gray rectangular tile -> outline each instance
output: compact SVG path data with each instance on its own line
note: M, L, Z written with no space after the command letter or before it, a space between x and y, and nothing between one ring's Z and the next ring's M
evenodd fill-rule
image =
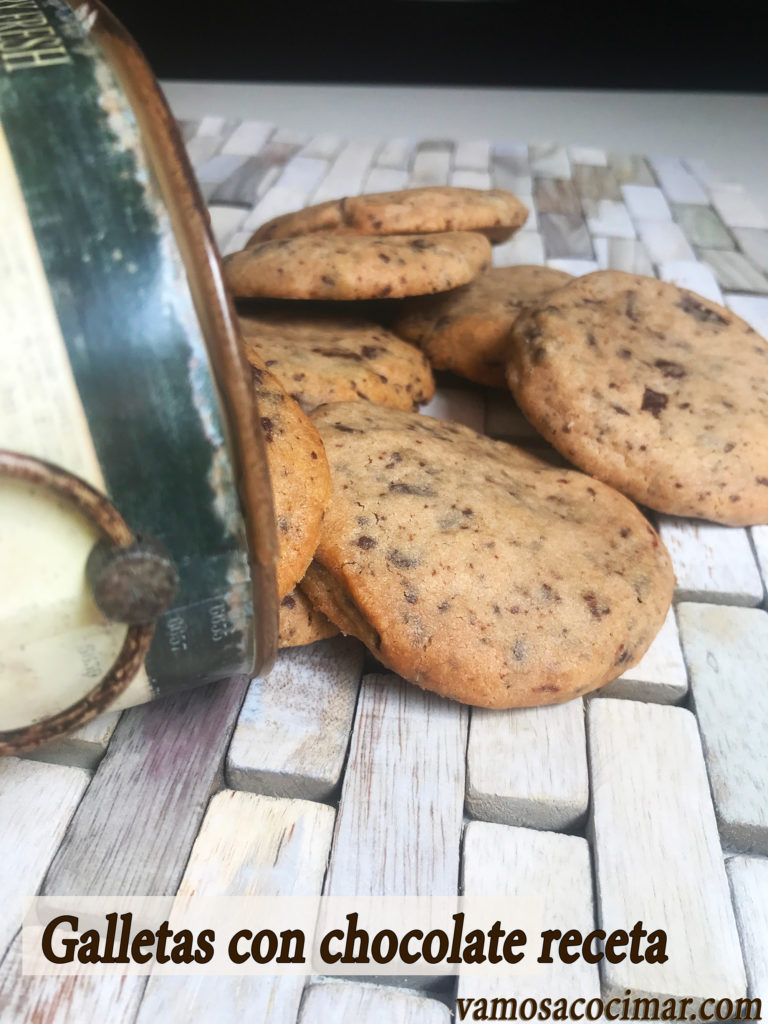
M768 294L768 278L745 256L741 253L715 249L699 248L698 253L700 259L712 269L721 287L725 290L762 294Z
M578 165L573 167L572 177L576 189L582 198L595 200L606 199L618 201L622 198L619 186L619 181L611 168L589 165Z
M543 238L546 258L592 259L594 255L593 247L587 227L580 214L544 214L539 215L539 229Z
M189 693L128 710L122 715L109 747L75 813L64 840L48 872L43 891L47 895L97 896L162 895L175 893L210 796L222 783L224 757L247 684L243 678L200 688Z
M732 250L736 248L734 239L717 213L712 207L698 204L688 204L672 203L672 212L675 220L681 227L685 235L693 245L717 249Z
M556 213L572 215L581 215L581 202L574 185L569 179L535 178L533 182L533 196L538 213Z
M657 182L646 159L642 156L630 154L608 154L608 166L620 184L633 184L649 186L656 186Z
M693 705L699 726L721 838L727 849L744 853L752 852L768 855L768 683L768 613L758 609L687 603L678 606L680 635L689 672Z
M768 273L768 230L753 228L734 228L733 232L741 249L752 262L761 270Z
M530 144L529 149L529 158L532 174L536 177L571 178L571 166L566 147L553 143L545 143L543 144Z

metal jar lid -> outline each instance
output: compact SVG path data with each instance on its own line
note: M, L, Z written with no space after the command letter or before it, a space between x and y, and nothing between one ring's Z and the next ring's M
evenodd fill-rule
M5 571L6 604L0 603L0 754L22 751L78 726L116 702L133 703L237 673L256 673L269 668L277 648L276 538L272 492L256 402L207 214L175 122L143 56L113 16L95 0L71 8L58 0L20 0L0 5L0 198L5 216L0 247L0 330L4 366L0 389L0 510L0 565ZM58 592L61 558L44 555L61 521L69 575ZM22 534L41 539L28 570L14 543L14 521ZM53 592L70 596L53 610ZM56 666L72 680L56 679Z

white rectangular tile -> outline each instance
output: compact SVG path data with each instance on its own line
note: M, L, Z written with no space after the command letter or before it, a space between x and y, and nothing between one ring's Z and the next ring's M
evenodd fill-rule
M585 199L583 203L585 216L590 233L594 235L632 239L636 238L636 233L626 207L623 203L607 199L593 200Z
M222 148L222 153L248 156L257 154L274 133L275 129L274 124L260 121L243 121L233 132Z
M532 264L539 265L544 263L544 248L542 238L538 232L529 230L519 232L506 242L493 247L492 262L495 267Z
M733 233L738 241L740 247L747 257L764 273L768 273L768 231L760 229L742 228L734 228Z
M225 117L213 115L205 115L200 121L198 129L198 136L221 136L233 122L228 122Z
M670 554L677 581L675 593L678 600L701 601L722 604L753 606L761 602L763 594L762 584L745 529L723 526L707 522L662 515L659 518L659 533Z
M630 184L622 184L621 191L626 205L633 219L637 220L658 221L667 221L672 220L672 213L662 191L655 187Z
M589 796L587 771L583 701L579 699L552 706L499 711L474 708L471 717L467 758L467 782L466 805L469 815L484 820L539 829L565 831L577 824L586 812Z
M530 175L529 154L529 148L527 143L507 140L493 143L492 160L497 161L509 171L516 174L525 175Z
M296 131L288 129L278 128L269 140L272 145L283 145L296 148L302 148L309 144L311 140L309 133Z
M465 754L468 716L466 707L439 698L392 675L368 675L363 679L340 801L325 891L326 895L354 898L407 896L434 899L443 911L456 899L465 783ZM425 975L412 980L420 988L433 986L435 979Z
M675 202L708 204L709 200L707 195L693 175L686 169L681 160L673 157L651 157L650 162L654 172L659 181L664 192L669 199Z
M221 137L215 134L209 135L202 135L198 134L191 139L186 144L186 148L188 156L194 168L197 168L209 161L219 151L221 144Z
M599 269L597 262L593 260L555 258L546 260L547 266L557 269L562 270L575 276L581 276L595 271Z
M568 150L571 163L593 166L607 166L607 154L605 150L590 147L576 146L570 146Z
M682 644L689 671L693 704L699 725L722 842L730 850L768 855L768 612L757 609L683 603L677 608Z
M70 765L82 768L94 768L103 757L120 716L120 711L104 713L65 736L45 744L26 754L25 757L49 763Z
M644 244L637 239L609 238L594 237L593 243L599 269L621 270L631 273L653 276L653 267Z
M3 1024L55 1024L81 1024L93 1021L107 1021L111 1024L134 1024L139 1001L146 982L146 977L117 975L96 977L85 975L74 977L34 976L22 975L22 959L20 936L13 943L5 959L0 966L0 1013Z
M755 526L750 528L750 532L756 555L758 564L764 585L768 591L768 525Z
M406 170L375 165L370 171L364 183L364 192L369 193L398 191L407 187L408 181L408 174Z
M449 178L449 184L452 186L482 190L486 190L492 187L491 174L487 171L458 168L451 171Z
M300 188L276 184L262 197L244 221L242 226L244 230L252 231L273 218L302 208L307 204L308 194L304 188Z
M411 139L400 137L385 141L375 158L377 166L406 171L408 170L415 146L415 142Z
M245 219L247 212L243 207L212 205L208 207L211 221L211 228L218 246L223 253L229 251L228 246L229 241L233 235L241 226Z
M366 1024L451 1024L451 1013L446 1005L434 999L386 986L348 981L325 980L309 985L305 992L299 1017L298 1024L329 1024L333 1022L358 1022Z
M758 333L764 338L768 338L768 297L750 295L734 294L725 294L725 304L744 320Z
M764 1008L768 1003L768 860L752 857L738 856L728 860L726 866L731 886L737 922L741 938L748 983L748 993L751 999L760 998Z
M14 757L0 758L0 862L3 866L0 881L0 961L20 927L29 902L37 893L50 862L63 837L70 820L90 780L90 774L79 768L40 763Z
M637 219L636 224L639 235L646 247L652 262L659 264L663 262L675 260L695 260L695 255L683 232L677 224L671 221L651 221Z
M313 204L346 196L359 194L372 165L377 151L380 147L380 142L351 142L346 144L335 159L329 171L311 197Z
M675 261L666 261L660 264L659 275L661 279L695 292L716 303L723 304L723 296L714 274L710 268L704 264L696 261L679 260Z
M666 931L666 963L632 962L629 957L616 964L602 960L603 997L623 996L627 988L635 995L688 997L694 1010L707 996L737 998L746 994L746 979L695 717L686 709L622 700L593 700L588 703L589 756L592 799L591 822L600 925L607 932L631 928L638 921L647 932Z
M295 189L307 195L316 189L329 169L330 165L328 161L302 156L294 156L284 167L278 179L280 187Z
M546 177L562 179L567 179L571 177L571 166L565 147L555 144L548 143L546 144L533 144L529 146L529 160L531 171L534 177Z
M218 893L230 900L239 899L252 906L258 897L303 897L309 909L318 908L334 819L334 810L326 805L297 800L282 800L225 790L212 798L183 877L174 906L194 913L196 905ZM197 975L191 972L178 976L152 976L148 981L137 1018L137 1024L188 1024L235 1024L246 1019L274 1024L295 1024L306 978L301 975L263 976L231 976Z
M464 838L462 871L463 889L467 904L499 898L506 905L513 903L540 920L542 929L565 931L578 930L584 937L595 929L595 920L589 847L584 838L474 821L467 825ZM504 976L460 974L456 999L467 999L481 995L489 1000L513 995L518 999L555 997L592 999L600 995L598 968L582 959L567 965L557 956L556 945L550 949L551 963L536 963L542 947L541 936L531 934L525 947L526 959ZM473 1020L471 1008L467 1019Z
M328 161L334 160L344 144L344 140L339 136L328 133L324 133L313 137L302 149L300 156Z
M486 139L477 139L475 140L466 140L457 142L454 154L454 164L456 168L476 170L488 173L491 161L491 141Z
M724 222L729 226L735 228L756 228L763 229L768 228L768 217L762 209L756 204L742 187L737 185L715 185L711 187L712 203Z
M327 799L338 785L344 762L363 665L363 647L353 638L335 637L304 647L281 651L271 672L251 682L227 755L227 781L231 787L272 795L320 800Z
M463 424L478 432L482 432L484 424L484 396L482 391L475 389L464 389L440 387L432 400L421 408L421 413L438 419L449 420Z
M448 185L452 164L452 149L448 147L434 147L430 145L417 149L411 165L410 182L410 187L421 187L443 185Z
M226 255L243 250L247 245L253 233L251 230L239 230L229 237L223 245L219 244L219 250L222 255Z
M702 185L707 189L714 185L721 184L723 181L722 175L711 167L706 160L699 158L686 158L683 163L699 182Z
M670 608L660 631L645 654L637 664L608 685L593 692L592 697L623 698L660 703L678 703L686 696L688 689L687 673L681 650L674 609Z
M525 232L536 232L538 229L538 215L533 195L519 190L515 195L526 208L528 212L523 227ZM518 232L514 237L518 234L523 232Z

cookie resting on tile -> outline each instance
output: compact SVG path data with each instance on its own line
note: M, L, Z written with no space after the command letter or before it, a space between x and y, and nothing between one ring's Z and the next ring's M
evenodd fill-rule
M276 217L260 226L247 242L249 246L268 240L293 237L320 231L332 231L339 233L382 235L458 231L482 231L494 242L507 241L525 222L529 211L512 193L499 189L482 190L449 186L431 186L384 193L372 193L332 200Z
M297 585L311 560L316 546L324 513L330 499L330 475L322 441L314 425L266 367L252 360L251 369L267 456L274 500L279 554L277 569L278 598L282 599Z
M384 665L420 686L459 701L492 709L558 703L594 689L623 673L642 656L664 621L674 586L669 555L651 526L634 505L617 492L580 473L557 468L503 442L492 441L463 426L375 406L346 403L321 407L311 415L324 441L331 471L333 493L313 562L300 585L313 604L345 632L359 637Z
M572 280L571 274L547 267L522 265L490 269L468 284L449 292L404 300L402 312L394 321L392 327L395 333L419 346L426 354L435 369L448 370L482 385L507 389L505 371L510 328L522 309Z
M348 300L394 298L443 291L466 283L489 266L491 261L491 245L484 236L472 232L448 232L434 235L396 235L381 237L319 233L263 243L225 257L223 262L225 278L233 294L239 298L254 298Z
M601 271L579 278L521 315L514 325L507 381L528 420L571 462L641 503L664 513L702 518L733 526L768 523L768 343L733 312L685 289L654 279L616 271Z
M435 386L429 363L421 351L375 323L338 315L303 315L301 310L280 311L263 311L239 318L247 358L252 353L264 363L306 412L324 403L343 401L367 401L409 411L433 398Z

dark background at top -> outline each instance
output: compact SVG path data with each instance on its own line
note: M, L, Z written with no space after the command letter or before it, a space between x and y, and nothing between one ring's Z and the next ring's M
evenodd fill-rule
M768 4L747 0L722 0L716 5L677 0L666 3L615 0L613 4L574 0L570 3L522 0L410 0L323 4L251 0L247 4L213 0L106 1L143 48L158 77L197 80L387 84L768 92Z

